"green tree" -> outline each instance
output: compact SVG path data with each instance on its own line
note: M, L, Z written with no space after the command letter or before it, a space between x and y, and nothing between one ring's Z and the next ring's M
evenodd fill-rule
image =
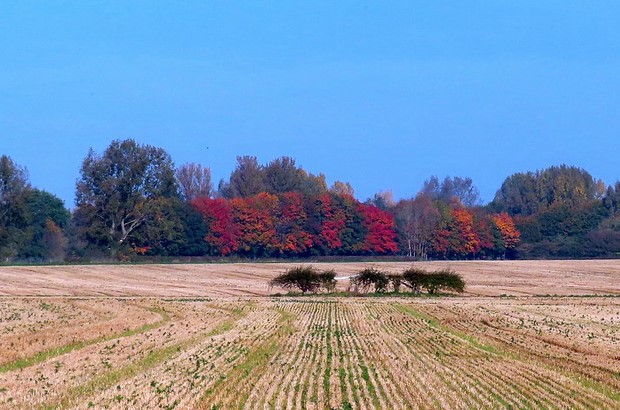
M301 189L306 175L304 171L296 166L293 158L285 156L274 160L264 167L264 179L266 191L272 194L281 194L289 192L297 192Z
M220 195L228 199L237 198L247 198L258 194L266 190L263 168L259 163L255 156L237 156L237 166L231 175L228 183L221 181L219 187Z
M77 221L85 237L107 246L114 256L121 247L126 246L131 235L148 220L154 211L153 201L159 198L173 198L178 196L175 173L171 158L163 149L147 145L141 145L130 139L113 141L100 157L91 149L82 164L79 179L76 186Z
M335 181L332 185L329 190L331 194L342 196L347 196L354 197L354 190L350 183L346 182L339 181Z
M149 217L141 227L136 230L132 243L132 247L150 255L161 256L202 256L207 253L208 247L204 239L208 232L205 220L192 205L177 198L166 198L160 197L150 202L150 208Z
M65 231L68 227L71 215L60 198L48 192L37 189L31 189L25 194L24 199L28 217L28 236L27 241L20 250L18 257L22 259L48 260L59 261L64 258L64 252L67 246L67 240L65 235Z
M15 163L10 157L4 155L0 157L0 259L8 260L14 258L27 241L29 233L28 230L29 223L28 216L28 210L26 204L26 195L31 190L26 170Z
M586 171L577 167L563 165L551 167L541 171L513 174L505 180L490 206L498 212L505 211L512 215L532 215L543 211L553 205L561 204L571 206L579 206L585 202L602 199L606 193L604 185L601 180L596 180Z

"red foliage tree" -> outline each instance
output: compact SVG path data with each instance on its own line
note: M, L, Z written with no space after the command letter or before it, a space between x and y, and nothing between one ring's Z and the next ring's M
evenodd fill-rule
M326 253L330 253L337 249L341 249L342 245L341 233L346 225L346 219L343 211L334 205L331 195L326 193L319 196L316 201L316 208L317 215L320 225L315 242L319 244L324 248Z
M304 207L304 198L302 194L298 192L289 192L282 195L280 199L280 207L276 219L276 224L275 228L277 237L277 248L281 254L290 255L298 255L306 253L313 245L312 235L306 231L306 223L308 219L307 211Z
M363 248L365 252L373 254L392 254L398 252L398 245L396 241L396 234L393 216L389 213L371 205L362 204L358 204L357 210L362 216L363 224L367 231L363 244Z
M474 229L478 236L479 240L479 253L481 257L491 257L495 255L496 251L495 247L496 245L496 238L494 232L495 226L489 215L481 208L473 208L471 211L474 217Z
M221 198L217 199L213 199L206 197L201 197L192 201L192 205L200 212L205 219L209 228L209 232L204 240L210 245L213 253L225 256L237 251L239 248L239 240L238 242L239 233L236 229L236 225L233 222L233 213L229 201Z

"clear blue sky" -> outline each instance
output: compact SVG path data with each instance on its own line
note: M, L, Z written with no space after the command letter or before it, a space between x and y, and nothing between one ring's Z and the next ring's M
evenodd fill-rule
M412 197L430 175L470 176L486 201L490 201L504 179L512 173L539 169L562 163L583 167L609 184L620 179L620 0L316 1L0 1L0 151L29 169L32 184L57 195L71 207L80 165L90 147L101 153L112 139L130 138L166 149L177 164L196 162L211 167L215 181L230 176L237 155L256 155L263 163L285 154L309 171L325 173L330 183L337 179L350 182L361 201L384 189L392 189L396 198Z

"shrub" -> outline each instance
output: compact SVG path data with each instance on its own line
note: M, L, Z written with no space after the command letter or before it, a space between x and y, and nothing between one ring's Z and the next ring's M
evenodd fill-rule
M449 290L461 293L465 290L465 283L461 276L453 271L448 269L443 269L445 270L440 270L430 273L431 280L428 289L427 287L429 293L434 293L439 290Z
M403 271L403 280L405 285L409 287L416 293L420 293L421 289L427 284L428 278L429 273L423 269L415 268L411 268Z
M321 285L325 290L329 292L333 292L335 290L336 284L337 283L335 279L336 275L336 272L332 269L333 270L327 270L322 272L318 274Z
M367 290L371 285L374 286L374 292L384 292L387 288L389 281L388 276L383 272L373 268L368 268L359 272L357 276L351 280L356 289L361 288Z
M396 293L400 292L400 288L402 283L403 276L399 274L388 274L387 276L388 280L391 285L394 292Z
M440 270L433 272L428 272L422 269L412 268L403 272L403 283L417 293L424 289L430 294L434 294L440 291L445 290L458 292L460 293L464 291L465 283L461 276L453 271L448 269Z
M270 285L282 287L288 289L298 288L303 293L316 291L320 287L321 283L318 271L314 268L310 266L308 267L300 266L291 269L271 280Z
M331 270L320 272L312 266L298 266L300 267L291 268L283 274L278 276L270 281L270 286L278 286L287 289L292 289L297 288L303 293L310 292L314 292L318 290L322 287L329 291L333 291L335 287L336 283L335 277L337 273L333 270Z

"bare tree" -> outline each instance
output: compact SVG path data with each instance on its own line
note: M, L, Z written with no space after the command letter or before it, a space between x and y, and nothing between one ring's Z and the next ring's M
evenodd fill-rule
M176 172L176 177L180 188L180 192L183 199L188 202L198 197L210 197L212 193L212 189L211 172L210 168L199 165L201 164L191 163L181 165Z
M480 204L480 197L478 189L475 187L471 178L454 177L452 178L448 176L440 183L437 176L433 176L424 182L420 193L435 200L440 200L446 203L450 203L455 198L459 200L464 205L468 207L474 206Z
M419 259L426 259L431 240L432 234L435 229L440 218L440 215L431 198L423 194L419 194L415 199L401 200L395 207L394 211L395 217L395 221L399 229L402 240L404 243L407 255Z

